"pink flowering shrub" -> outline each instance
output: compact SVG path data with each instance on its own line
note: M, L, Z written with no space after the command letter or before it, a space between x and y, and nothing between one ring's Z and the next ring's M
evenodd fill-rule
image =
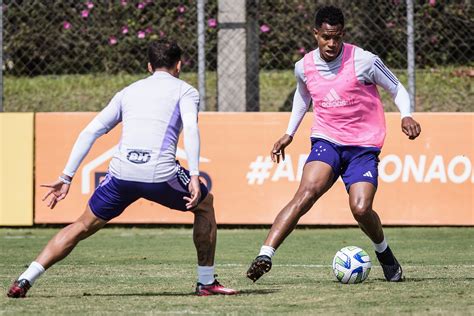
M194 71L197 67L197 47L196 43L197 23L196 3L179 0L160 1L156 0L120 0L114 1L80 0L69 2L66 6L63 0L50 0L46 6L41 0L31 0L12 5L6 5L3 12L4 32L4 55L11 59L15 67L4 70L9 74L25 75L108 72L112 73L121 72L139 73L145 71L147 58L146 49L150 41L168 37L177 40L185 53L185 71ZM209 67L216 67L217 19L217 1L211 0L206 5L206 35ZM22 24L31 26L19 28ZM209 19L214 19L208 24Z
M169 0L165 1L151 0L121 0L113 1L79 0L66 3L60 0L50 0L46 6L41 0L32 0L10 5L4 3L3 19L4 27L4 55L11 59L15 67L5 69L6 74L21 75L110 72L142 72L146 66L146 49L149 41L167 37L176 39L185 52L185 71L195 71L197 67L197 14L195 1ZM315 48L313 32L313 15L319 1L309 0L276 2L268 0L260 0L256 30L259 41L260 69L293 69L295 63L306 53ZM467 63L474 54L472 46L468 45L470 12L466 1L449 1L421 0L415 2L416 60L418 68L439 64ZM351 1L343 8L346 16L346 41L358 45L379 55L392 68L406 67L406 0L370 1ZM206 61L209 71L217 68L217 43L218 23L217 0L208 0L205 13L206 33ZM18 27L25 24L30 27Z

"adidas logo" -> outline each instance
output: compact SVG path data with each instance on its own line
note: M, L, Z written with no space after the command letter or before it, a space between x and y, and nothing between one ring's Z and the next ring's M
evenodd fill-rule
M326 107L336 107L352 105L355 102L352 100L345 100L341 99L339 95L337 93L334 88L331 88L331 89L327 94L321 104L321 106Z
M373 178L373 176L371 172L372 171L368 171L362 175L365 177L368 177Z

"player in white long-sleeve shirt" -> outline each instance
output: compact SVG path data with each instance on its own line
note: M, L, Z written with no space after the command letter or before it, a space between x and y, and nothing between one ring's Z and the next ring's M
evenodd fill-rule
M318 48L308 53L295 66L295 75L297 79L297 87L294 98L292 112L286 133L275 143L271 152L272 161L277 162L285 158L285 149L292 141L293 137L305 114L311 101L313 102L313 123L311 131L311 151L305 165L300 185L292 200L279 212L259 253L248 269L247 276L254 282L271 269L273 254L295 227L299 220L334 183L340 175L344 183L349 197L349 205L354 218L362 230L371 240L387 281L396 282L403 280L403 270L387 243L379 216L372 207L378 184L378 157L384 142L386 131L383 107L377 88L378 85L390 93L401 113L401 130L411 139L415 139L421 133L421 127L410 115L410 101L406 90L396 77L382 62L377 56L351 44L343 42L344 30L344 16L339 8L329 6L318 9L315 19L314 33Z
M139 198L144 198L176 210L191 211L195 214L193 236L198 258L196 294L202 296L221 294L227 295L236 294L235 290L223 287L214 277L214 261L216 241L216 225L212 195L199 180L199 156L200 142L198 124L199 95L196 89L178 78L181 66L181 50L175 42L161 40L150 44L148 51L149 62L148 69L152 75L145 79L137 81L116 94L110 102L88 125L80 134L73 148L63 173L56 182L44 186L50 188L42 200L49 199L48 206L54 208L58 202L66 197L73 178L80 164L89 151L96 139L109 131L121 122L123 126L120 144L110 164L107 176L95 191L81 217L54 236L36 259L11 287L7 295L11 297L24 297L37 278L47 269L67 256L79 242L95 233L109 221L122 213L124 209ZM189 165L189 171L179 165L176 160L176 151L180 131L184 129L184 143Z

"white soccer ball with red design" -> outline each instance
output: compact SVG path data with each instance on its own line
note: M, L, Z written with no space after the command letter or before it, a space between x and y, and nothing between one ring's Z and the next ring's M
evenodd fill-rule
M336 279L340 282L346 284L351 284L360 283L367 279L371 269L372 264L369 255L361 248L354 246L347 246L338 251L334 257L332 266Z

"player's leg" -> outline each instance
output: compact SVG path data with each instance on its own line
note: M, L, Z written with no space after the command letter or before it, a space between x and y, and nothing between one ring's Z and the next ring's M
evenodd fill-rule
M247 272L247 277L255 282L265 273L269 272L272 264L271 260L276 250L290 233L294 230L300 218L309 211L316 201L331 187L334 182L334 176L333 168L327 163L320 161L310 161L305 165L300 185L296 193L290 202L279 212L261 249L259 254L252 263Z
M318 199L332 186L333 182L334 174L331 166L326 163L319 161L311 161L305 165L300 185L292 200L280 211L276 218L263 245L277 249L288 235L293 231L301 217L308 212Z
M193 240L196 248L199 266L213 266L214 262L216 243L217 223L216 225L215 214L213 204L213 195L209 192L206 197L193 211L194 215L193 234Z
M196 288L196 294L200 296L205 296L218 294L229 295L237 294L237 291L223 286L215 279L215 270L214 261L216 245L217 224L216 224L214 207L213 202L214 199L212 193L207 193L207 195L193 211L194 215L193 236L193 240L196 248L198 260L198 265L197 269L198 275L198 280Z
M18 280L13 283L7 295L13 298L25 297L26 293L36 280L39 277L50 267L57 262L65 258L74 248L80 241L92 235L104 226L107 222L95 216L88 205L85 212L73 223L60 230L48 243L39 255L34 262L32 262L25 272L19 276Z
M61 230L51 239L43 250L36 259L35 261L40 264L46 269L47 269L57 262L65 258L76 246L80 241L92 235L106 225L107 221L94 216L88 204L85 211L74 223L67 226Z
M372 241L374 245L377 257L383 269L385 278L389 281L396 282L403 280L403 275L402 268L393 254L385 239L381 222L379 216L373 209L372 205L376 190L376 188L372 183L364 182L359 182L351 185L349 191L350 208L354 217L363 231Z
M65 227L52 238L37 258L21 276L14 283L10 289L8 296L13 297L24 297L27 291L34 282L43 272L54 264L67 256L80 241L90 236L96 232L112 219L120 215L126 207L135 201L138 197L139 188L136 187L136 183L117 179L107 175L100 185L94 192L88 203L85 211L75 222Z
M373 243L378 244L384 240L384 236L381 222L377 213L373 210L372 206L376 191L375 187L372 183L366 182L359 182L351 185L349 191L349 200L350 208L355 219L360 227L364 232L372 241Z
M205 185L201 182L201 198L199 203L192 211L194 215L193 236L193 240L196 248L198 260L198 280L196 288L196 294L202 296L218 294L232 295L238 293L234 290L222 286L215 278L215 273L214 260L216 245L216 232L217 228L213 202L213 196L208 191ZM178 171L175 176L166 182L160 183L148 184L147 192L144 196L145 198L175 210L187 211L185 197L190 197L190 192L188 187L190 179L189 171L178 165Z
M378 159L379 149L364 148L358 149L353 147L344 153L349 157L347 166L343 169L342 176L348 190L350 208L355 219L362 230L373 242L377 257L382 266L386 279L390 281L402 281L402 270L385 239L381 222L379 216L373 209L373 202L378 184Z

